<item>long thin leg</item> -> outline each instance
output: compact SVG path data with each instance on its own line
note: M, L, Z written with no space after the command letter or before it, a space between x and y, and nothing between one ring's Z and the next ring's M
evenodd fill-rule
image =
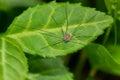
M82 25L82 23L78 25L74 30L72 34L73 34L73 37L77 31L77 28ZM86 21L86 23L93 19L93 17L94 19L97 14L94 15L89 19Z
M66 30L65 35L67 33L68 29L68 15L67 6L65 6L65 10L66 18Z
M54 33L43 30L39 30L41 31L41 34L43 34L47 35L51 37L59 38L59 36L58 36Z
M64 32L62 26L61 27L61 32L64 38ZM53 16L52 17L52 18L57 25L58 27L59 25Z
M79 36L74 35L73 37L77 38L82 37L87 37L85 38L93 37L97 38L98 37L94 35L90 36L81 36L77 35Z
M79 42L73 39L73 40L70 41L75 44L72 45L76 44L87 45L81 41L82 42Z
M53 46L58 44L64 41L62 40L59 41L52 44L47 45L41 48L42 49L47 48L49 46Z
M55 33L43 30L42 28L40 31L41 34L43 34L57 38L59 38ZM22 29L22 28L26 28L21 26L15 25L16 26L17 26ZM37 29L34 28L31 28L33 31Z

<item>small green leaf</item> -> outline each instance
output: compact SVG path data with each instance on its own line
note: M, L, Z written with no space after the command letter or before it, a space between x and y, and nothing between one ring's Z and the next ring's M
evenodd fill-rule
M16 44L15 40L13 43L11 39L7 38L5 38L1 37L0 40L0 80L24 80L26 76L27 72L27 62L24 54L21 49L22 48L19 48L18 44Z
M120 53L119 55L120 49L119 51L120 47L119 45L119 48L114 46L113 48L113 46L110 48L108 49L111 49L110 52L103 46L98 44L92 44L88 46L87 45L86 49L88 56L90 60L91 64L93 67L101 70L104 71L114 74L120 75ZM111 54L109 53L112 52Z
M42 55L40 56L47 57L45 56L50 57L60 56L75 52L76 51L83 48L86 45L92 41L96 39L96 37L102 34L104 29L108 27L113 21L111 17L103 13L91 8L81 6L80 4L61 3L51 2L51 3L43 5L39 5L35 7L31 8L30 8L27 10L22 14L15 19L8 29L6 33L6 36L14 39L20 44L24 51L28 53ZM68 34L68 39L71 39L67 41L64 40L65 37L66 39L66 34ZM69 36L70 34L70 38Z
M120 45L111 45L107 46L107 48L111 55L117 62L118 63L120 64Z
M68 72L68 71L65 67L62 60L59 58L31 58L33 59L29 59L29 63L30 69L31 74L28 75L28 79L31 80L73 80L73 76L72 73Z

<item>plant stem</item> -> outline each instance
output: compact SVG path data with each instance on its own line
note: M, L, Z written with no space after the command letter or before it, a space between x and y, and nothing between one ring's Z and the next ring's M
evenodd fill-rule
M102 44L105 45L109 37L111 30L112 30L112 26L110 26L107 30L105 34L104 39ZM110 11L107 12L109 13L107 14L112 15Z
M109 37L109 35L112 29L112 26L108 28L105 34L104 39L102 44L103 44L104 46L107 41Z
M116 23L117 17L117 5L115 5L116 7L113 12L113 16L114 21L113 25L114 29L114 45L118 44L117 43L117 27ZM112 29L112 25L111 27L107 29L105 36L104 37L103 44L104 46L107 41L109 36ZM112 14L109 10L108 12L110 12L107 14L111 15L112 15Z
M85 64L87 57L86 53L83 51L82 52L80 56L79 54L79 59L74 71L75 76L75 80L79 80L82 73L83 68Z
M114 39L115 37L114 43L114 47L117 43L117 28L116 23L116 19L114 19Z
M93 80L93 79L94 78L97 71L97 69L96 68L92 68L86 80L92 80L90 78L92 78L92 79Z
M92 68L89 74L89 76L94 77L95 73L96 75L97 69L96 68Z
M116 23L117 17L117 9L115 9L114 12L114 25L113 23L114 27L114 32L115 36L114 34L115 41L114 42L114 47L117 43L117 27ZM117 5L116 6L117 8Z

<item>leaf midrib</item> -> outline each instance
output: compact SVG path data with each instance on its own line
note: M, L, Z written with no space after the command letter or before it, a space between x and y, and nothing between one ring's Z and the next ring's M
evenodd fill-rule
M6 72L5 65L5 39L4 38L0 38L2 39L2 52L1 50L2 58L2 67L3 69L2 70L3 78L1 79L6 80L5 73Z
M25 34L32 35L40 32L40 30L35 30L27 31L27 30L19 33L9 34L8 34L5 36L10 37L15 37L19 35L19 36L23 36ZM100 23L108 22L110 20L101 20L103 21L99 21L90 23L83 23L80 25L81 24L75 25L73 25L69 26L69 29L73 28L74 26L74 28L78 27L78 25L85 27L85 26L92 25L96 25ZM59 26L58 28L50 29L44 29L47 31L52 32L59 31L60 30ZM67 26L64 26L63 29L67 29L65 27ZM42 31L41 30L41 32L42 32Z

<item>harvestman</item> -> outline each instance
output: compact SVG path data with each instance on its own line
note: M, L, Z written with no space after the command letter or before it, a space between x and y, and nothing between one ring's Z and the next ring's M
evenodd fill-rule
M70 41L75 36L75 37L80 37L80 36L77 36L75 34L76 33L77 27L81 26L81 24L78 25L77 27L75 27L75 29L73 30L72 34L69 33L68 30L69 28L68 27L69 25L68 25L68 11L67 11L67 6L65 6L65 12L66 14L65 15L66 16L66 31L63 31L62 26L61 26L61 32L63 36L62 36L62 38L61 38L62 40L55 42L56 43L50 44L48 46L46 46L40 49L42 49L48 47L48 46L52 46L60 43L63 42L63 41L66 42L66 43ZM52 19L55 22L55 24L59 26L59 25L53 16L51 17ZM86 21L87 22L94 18L97 14L93 15L91 18ZM57 35L51 32L50 33L56 35L55 37L57 37ZM49 33L49 32L48 33Z
M75 37L79 37L81 36L76 36L75 34L77 30L77 27L81 26L82 23L75 27L75 28L72 33L71 35L68 31L69 30L68 26L69 28L68 17L68 13L67 6L65 6L65 10L66 22L66 27L65 32L62 27L61 25L61 28L62 38L59 39L62 39L58 41L53 43L53 44L46 45L46 46L41 48L42 49L49 47L48 46L52 46L58 44L62 42L68 43L75 35ZM39 30L41 31L41 34L43 34L47 35L51 37L59 38L55 33L43 30ZM53 15L51 18L58 27L59 25ZM94 15L89 19L85 22L87 22L94 18L97 14ZM22 27L21 26L21 28L22 28Z

